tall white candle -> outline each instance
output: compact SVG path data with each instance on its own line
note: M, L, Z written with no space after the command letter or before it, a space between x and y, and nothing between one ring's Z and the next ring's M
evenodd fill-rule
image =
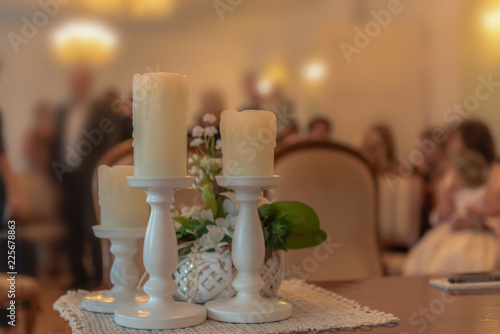
M180 74L157 72L159 73L134 74L133 89L134 161L135 165L134 176L143 177L181 177L187 175L187 120L188 98L188 82L186 76Z
M133 176L134 170L134 166L115 166L111 167L101 164L98 168L99 198L100 212L100 222L103 227L125 228L126 227L145 227L148 222L150 208L146 201L147 194L142 190L135 188L129 187L126 177Z
M222 141L223 163L223 172L224 176L270 176L274 175L274 149L276 145L276 117L273 112L262 110L247 110L240 112L233 110L224 110L221 115L220 129Z

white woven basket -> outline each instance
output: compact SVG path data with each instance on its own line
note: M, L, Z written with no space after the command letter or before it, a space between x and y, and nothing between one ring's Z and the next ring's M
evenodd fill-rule
M232 286L232 279L236 277L237 271L232 265L231 252L227 251L221 254L204 252L197 254L191 254L180 257L174 276L174 280L178 285L178 290L174 296L179 300L200 303L204 303L210 300L225 298L234 296L236 293ZM284 251L275 251L270 258L266 260L259 273L266 284L260 292L263 297L271 297L278 291L284 276Z

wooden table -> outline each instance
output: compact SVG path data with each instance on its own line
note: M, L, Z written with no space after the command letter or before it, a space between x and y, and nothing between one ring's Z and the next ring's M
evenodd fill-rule
M359 302L363 306L393 314L401 319L399 325L394 327L375 328L370 331L374 333L421 334L459 334L463 333L482 334L491 334L500 333L500 291L476 292L456 295L429 286L429 277L386 277L382 278L340 282L316 282L317 285ZM366 332L366 330L359 330L359 332Z

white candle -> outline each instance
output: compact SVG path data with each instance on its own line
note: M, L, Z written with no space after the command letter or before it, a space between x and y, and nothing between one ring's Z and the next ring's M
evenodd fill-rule
M134 176L141 177L181 177L187 175L187 120L188 98L188 84L187 77L180 74L159 72L159 73L134 74L133 89L134 161L135 165Z
M100 212L100 222L103 227L123 228L136 227L145 227L148 222L150 208L146 201L147 194L142 190L135 188L129 187L126 177L133 176L134 170L134 166L115 166L111 167L101 164L98 168L99 198Z
M274 149L276 145L276 118L273 112L262 110L247 110L240 112L233 110L224 110L221 115L220 129L222 141L223 163L223 172L224 176L274 176Z

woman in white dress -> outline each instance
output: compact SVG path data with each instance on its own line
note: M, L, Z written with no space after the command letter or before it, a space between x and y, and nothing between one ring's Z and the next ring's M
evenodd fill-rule
M403 269L405 275L439 274L490 271L500 268L500 239L492 226L496 226L495 216L500 214L498 194L491 172L495 157L493 139L487 126L480 122L471 120L463 123L450 140L449 148L452 152L452 167L445 175L441 184L437 201L437 205L431 217L431 222L435 225L411 250Z

